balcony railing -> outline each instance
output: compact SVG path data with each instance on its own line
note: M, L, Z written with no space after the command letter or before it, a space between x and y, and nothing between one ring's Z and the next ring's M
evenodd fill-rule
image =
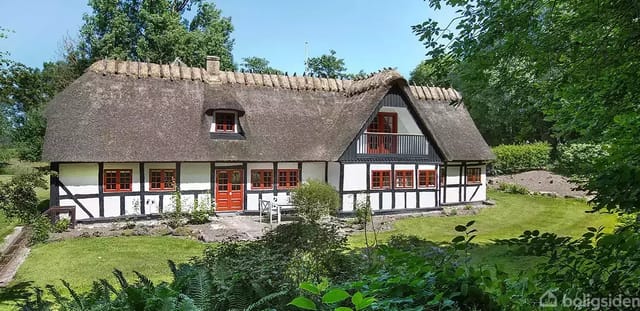
M429 146L426 137L420 134L405 134L383 133L370 133L368 132L361 135L357 142L357 154L381 154L379 155L390 154L417 155L427 155L429 151Z

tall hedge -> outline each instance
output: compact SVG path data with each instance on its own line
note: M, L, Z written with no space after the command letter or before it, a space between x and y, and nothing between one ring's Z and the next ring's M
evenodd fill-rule
M558 161L557 170L564 174L571 175L586 176L591 173L597 160L607 155L606 149L602 145L585 143L576 143L570 144L558 145Z
M545 168L550 162L551 146L545 142L539 142L537 143L514 145L502 145L492 148L493 151L496 156L496 159L492 166L492 174L504 174L515 173L528 170L539 169Z

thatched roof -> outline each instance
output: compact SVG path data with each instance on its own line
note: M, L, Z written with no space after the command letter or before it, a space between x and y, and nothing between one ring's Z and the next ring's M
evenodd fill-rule
M356 136L383 96L395 85L403 88L436 138L436 144L447 160L488 160L492 158L489 148L479 134L463 106L452 107L448 104L462 98L452 89L410 87L398 72L389 69L358 81L307 77L230 72L221 71L213 74L204 69L181 66L119 61L100 61L95 63L78 79L52 100L47 107L46 116L48 121L43 154L45 160L58 162L216 161L336 161ZM209 134L211 118L209 112L218 109L239 111L240 121L246 140L228 140L212 139Z

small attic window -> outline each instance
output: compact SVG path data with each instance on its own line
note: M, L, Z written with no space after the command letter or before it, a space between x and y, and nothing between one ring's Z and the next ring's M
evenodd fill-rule
M215 111L214 115L212 127L212 132L219 133L237 133L237 113L233 112L221 111Z

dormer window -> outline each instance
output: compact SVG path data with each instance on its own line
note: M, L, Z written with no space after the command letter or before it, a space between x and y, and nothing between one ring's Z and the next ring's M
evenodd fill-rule
M216 111L212 112L213 116L210 131L212 135L219 135L226 136L229 134L238 134L241 132L240 127L238 123L238 113L234 111L225 110L223 111Z
M215 112L214 121L214 131L217 133L236 133L236 113L230 112Z

